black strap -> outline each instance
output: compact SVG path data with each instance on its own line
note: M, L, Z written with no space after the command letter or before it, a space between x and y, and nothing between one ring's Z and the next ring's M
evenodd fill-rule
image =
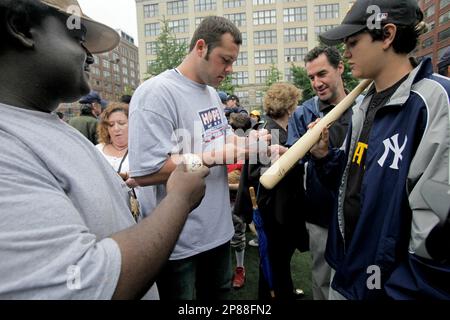
M128 154L128 150L127 150L122 159L120 163L119 167L117 171L117 173L120 173L123 163L125 160Z

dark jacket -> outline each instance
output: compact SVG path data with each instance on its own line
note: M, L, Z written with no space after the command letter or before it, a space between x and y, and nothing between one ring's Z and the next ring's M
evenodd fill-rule
M309 247L309 242L304 219L302 204L305 203L303 185L298 183L298 176L303 176L303 166L298 165L291 170L272 190L268 190L259 184L259 180L263 166L259 165L249 165L249 179L254 184L259 185L259 189L257 201L263 220L268 221L274 218L277 223L284 226L294 234L295 247L301 251L307 251ZM264 127L272 134L272 138L276 134L274 130L278 130L280 145L285 145L287 138L287 132L268 116L267 121Z
M306 172L305 176L298 176L299 184L304 180L306 198L302 209L305 214L306 221L328 229L329 222L337 199L337 188L331 189L323 185L318 178L316 172L308 165L307 156L304 161L300 162L306 164ZM308 100L298 107L289 121L288 132L287 145L291 146L300 138L305 134L308 129L307 126L318 118L325 115L320 111L318 97L317 96ZM351 120L352 109L350 107L344 114L330 129L330 141L331 147L339 147L343 144L348 127ZM363 99L360 96L359 100Z
M323 183L333 185L342 181L339 193L337 212L333 217L329 230L326 257L327 261L336 272L331 287L348 299L380 299L389 297L396 299L450 299L450 265L433 260L426 249L426 240L429 233L439 220L437 213L426 203L420 191L425 182L431 179L449 185L449 155L450 151L449 100L450 84L449 79L432 74L432 66L429 58L411 72L409 76L395 92L386 105L377 112L370 132L365 164L365 171L360 192L361 196L360 215L351 242L344 243L345 221L343 212L348 172L358 138L364 124L366 112L373 93L373 88L359 107L355 108L345 152L341 150L333 150L325 159L314 164ZM380 277L381 289L369 289L367 284L376 271Z
M89 140L95 145L97 144L97 128L98 120L92 115L83 115L76 117L72 118L69 122L69 124L80 132Z

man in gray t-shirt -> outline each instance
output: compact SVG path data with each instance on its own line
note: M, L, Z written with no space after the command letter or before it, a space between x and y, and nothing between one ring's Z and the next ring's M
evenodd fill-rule
M202 169L194 173L185 172L182 165L178 166L167 183L167 196L149 217L136 224L130 212L129 191L126 185L91 143L75 129L60 121L53 112L61 102L72 102L89 91L87 71L93 62L92 54L110 51L120 42L115 31L84 16L70 15L65 12L82 12L76 0L1 0L0 5L0 31L2 44L0 48L0 108L2 115L0 129L0 299L127 299L134 298L157 299L159 295L153 280L171 252L189 212L201 201L205 190L204 179L209 169ZM78 28L72 24L79 21Z
M136 180L140 186L149 186L140 189L141 203L146 212L150 212L160 201L165 194L165 182L182 155L192 153L199 155L211 169L211 174L206 180L207 187L205 197L200 206L189 217L168 262L157 281L162 299L190 299L211 300L224 299L231 285L230 244L234 231L230 211L228 183L225 163L234 163L238 156L245 157L249 152L238 146L245 138L237 138L229 130L220 99L214 88L232 72L232 65L237 58L242 40L240 32L234 24L222 17L213 16L205 18L194 33L190 47L190 52L178 68L167 71L149 80L139 87L133 97L130 107L130 173Z

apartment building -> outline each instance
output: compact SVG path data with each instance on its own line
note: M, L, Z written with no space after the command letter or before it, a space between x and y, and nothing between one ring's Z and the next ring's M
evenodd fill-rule
M260 108L262 104L263 88L272 63L283 73L283 80L289 81L291 77L290 69L292 64L302 65L305 54L317 44L319 34L340 23L354 1L342 0L187 0L166 1L135 0L137 9L139 48L140 75L141 81L146 77L147 67L155 57L155 42L160 32L160 22L163 17L169 20L169 24L179 41L189 42L195 29L205 16L214 15L223 16L234 22L242 32L243 42L238 58L234 66L233 83L238 86L235 92L240 99L242 104L249 109Z
M93 56L95 61L90 67L90 84L91 88L99 93L103 99L110 101L120 101L121 97L124 93L134 91L140 83L139 74L139 69L138 48L135 44L133 38L122 30L116 30L120 35L120 43L113 51ZM57 109L65 114L65 118L68 119L79 114L79 104L76 102L69 104L63 104Z
M450 47L450 0L418 0L419 4L424 14L424 19L427 23L429 27L429 31L420 37L420 43L414 54L416 56L420 58L425 57L431 57L436 72L437 70L436 66L444 54Z

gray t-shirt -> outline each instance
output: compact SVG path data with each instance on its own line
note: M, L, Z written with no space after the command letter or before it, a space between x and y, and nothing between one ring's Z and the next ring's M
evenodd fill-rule
M115 291L121 268L121 255L117 243L108 236L134 224L128 205L127 188L125 184L94 146L76 130L63 122L56 115L21 109L1 104L2 118L0 125L0 299L110 299ZM144 298L159 298L155 286Z
M212 87L201 85L186 78L174 70L169 70L147 81L138 88L133 97L130 108L129 143L130 167L130 173L133 178L158 172L167 160L170 154L179 153L199 153L215 148L222 148L226 135L231 134L223 111L221 102L217 93ZM230 240L234 233L230 208L226 166L211 167L211 173L206 179L206 194L200 206L190 214L170 258L172 260L183 259L214 248L223 244ZM144 215L152 211L165 195L165 189L163 185L140 188L138 196Z

